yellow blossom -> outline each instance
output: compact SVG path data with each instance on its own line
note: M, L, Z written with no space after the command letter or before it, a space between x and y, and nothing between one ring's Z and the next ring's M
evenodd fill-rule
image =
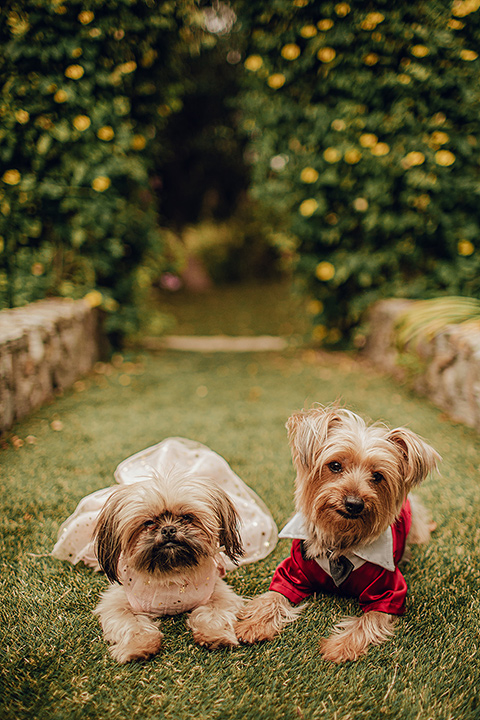
M139 151L144 149L146 145L146 140L144 136L140 134L136 134L133 138L131 145L132 149Z
M29 120L30 116L28 112L22 109L20 109L15 113L15 117L18 123L22 124L26 124Z
M411 77L403 73L402 73L398 75L397 78L400 83L405 85L410 83L411 81Z
M371 148L375 146L378 142L378 138L375 134L371 133L365 133L360 136L359 141L361 146L367 148Z
M64 74L68 78L76 80L81 78L84 74L84 69L81 65L75 64L77 65L71 65L67 67Z
M308 6L308 0L293 0L293 5L297 7L305 7L307 4Z
M91 184L93 189L98 192L103 192L109 188L111 184L110 178L105 176L98 176L93 180Z
M346 129L346 123L344 120L340 119L334 119L331 124L332 129L336 130L336 131L340 132Z
M376 53L368 53L363 59L365 64L369 66L372 66L378 63L379 57Z
M89 117L84 115L79 115L74 118L73 123L75 129L82 132L86 130L91 125L91 121Z
M448 134L442 131L434 131L432 134L431 139L432 143L437 145L441 145L447 143L450 139Z
M469 256L473 254L475 250L474 245L470 241L466 240L462 240L458 242L457 247L458 253L463 256Z
M430 52L429 48L424 45L418 44L411 48L411 52L415 57L420 58L426 57L429 53Z
M83 51L81 47L77 47L72 51L71 56L76 59L76 58L80 57L83 53Z
M92 290L84 296L84 300L90 308L99 307L102 303L103 297L101 293L97 290Z
M323 261L318 264L315 271L315 275L318 279L322 281L326 281L330 280L334 277L335 273L335 269L334 265L329 262Z
M378 24L384 21L385 17L382 13L378 12L369 12L361 24L362 29L371 30L375 29Z
M478 53L472 50L464 49L460 52L460 54L461 58L466 61L473 61L477 59L478 57Z
M452 10L452 14L457 17L464 17L467 15L476 11L480 8L480 4L479 0L454 0Z
M310 217L317 210L318 206L318 202L313 198L309 198L311 199L304 200L299 207L299 211L302 216L306 217Z
M324 306L322 302L316 299L312 299L308 301L307 306L307 312L312 315L316 315L320 314L323 310Z
M94 17L94 13L90 11L82 11L78 16L78 20L84 25L88 24L93 21Z
M267 80L267 84L273 89L279 89L284 85L286 80L285 76L281 73L276 73L269 76Z
M117 66L117 70L123 74L128 74L136 70L137 66L136 62L134 61L130 61Z
M425 160L425 156L423 153L416 151L412 151L407 154L404 159L405 163L408 167L417 166L423 164Z
M358 163L360 160L362 156L361 152L357 149L355 148L351 148L346 151L344 155L344 159L347 163L352 165Z
M448 23L448 26L452 29L459 30L464 28L466 24L462 22L454 19L450 19Z
M107 141L113 139L114 135L114 131L112 127L110 126L102 126L97 132L97 137L102 140Z
M344 17L350 12L351 8L349 4L345 3L340 3L335 6L335 10L336 14L340 17Z
M62 103L66 101L68 99L68 95L66 91L62 89L60 89L55 93L53 97L54 101L58 103Z
M369 205L367 199L362 197L357 197L353 202L353 208L359 212L364 212L368 209Z
M330 29L334 26L334 24L333 20L329 19L322 19L317 23L317 27L322 31L326 31Z
M63 5L58 5L54 10L55 13L61 15L63 15L67 13L67 8Z
M371 149L372 154L376 156L383 156L389 153L390 149L389 145L383 142L379 142L373 147Z
M313 330L312 333L313 338L318 341L322 341L327 335L328 333L327 328L323 325L316 325Z
M334 48L330 47L321 47L317 53L317 57L321 62L325 63L329 63L334 60L336 56L336 52Z
M308 39L314 37L317 33L317 29L315 25L309 24L311 25L305 25L305 26L301 28L300 33L301 37Z
M326 161L330 163L334 163L339 161L341 157L340 153L337 149L332 147L327 147L323 153L323 156Z
M456 159L455 155L451 152L447 150L440 150L435 153L435 160L437 164L446 167L452 165Z
M21 178L20 172L16 169L10 169L5 171L2 177L3 182L9 185L16 185L20 182Z
M244 60L244 65L247 70L254 72L258 71L263 65L263 60L261 56L257 55L251 55Z
M293 43L287 44L282 48L281 53L282 57L287 60L292 61L299 57L301 51L299 46Z
M311 167L305 167L302 171L300 177L301 181L308 184L315 183L319 177L319 173L315 169Z

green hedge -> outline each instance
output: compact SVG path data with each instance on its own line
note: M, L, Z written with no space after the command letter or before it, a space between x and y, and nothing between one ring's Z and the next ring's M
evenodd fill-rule
M0 146L0 306L25 303L48 294L78 296L89 292L92 302L101 302L108 313L107 328L115 339L134 329L137 319L136 296L162 268L162 239L158 228L155 187L151 187L155 169L152 158L162 156L163 129L183 104L182 58L198 49L202 41L195 1L113 0L6 0L0 15L0 77L2 84Z
M298 273L316 324L314 337L327 344L343 343L357 333L366 307L382 296L428 297L435 294L478 295L480 288L480 79L479 74L480 16L478 0L398 3L353 1L336 3L301 0L260 0L238 5L243 24L248 29L244 89L241 99L244 129L250 135L254 196L289 217L286 229L298 237Z

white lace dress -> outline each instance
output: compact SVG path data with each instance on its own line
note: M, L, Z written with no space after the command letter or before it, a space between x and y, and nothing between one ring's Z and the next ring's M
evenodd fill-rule
M239 529L245 552L238 564L243 565L266 557L275 547L277 540L277 527L267 507L254 491L249 488L232 470L225 459L203 444L184 438L172 437L133 455L120 463L113 474L118 484L129 484L144 480L155 473L165 474L171 469L184 470L202 477L208 477L228 494L237 509L241 522ZM81 561L99 571L92 537L97 518L104 504L116 486L112 486L97 491L83 498L72 515L63 522L59 530L58 539L51 553L54 557L76 564ZM222 559L227 571L235 567L231 560L222 554Z

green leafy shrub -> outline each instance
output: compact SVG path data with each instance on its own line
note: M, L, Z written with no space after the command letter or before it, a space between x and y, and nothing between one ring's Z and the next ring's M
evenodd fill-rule
M310 2L306 0L262 0L238 6L244 27L248 28L244 89L241 100L244 130L250 135L254 196L276 210L290 214L289 228L298 237L298 274L316 323L315 338L333 345L351 338L369 304L383 296L429 297L440 294L476 296L480 289L480 126L480 93L479 70L480 16L478 0L395 3L385 2Z
M182 104L182 58L200 47L195 1L111 0L6 0L0 15L0 74L2 82L0 148L2 171L0 182L0 305L22 304L48 293L75 297L94 290L93 301L101 300L108 313L107 328L115 340L133 329L137 321L136 297L149 275L137 273L146 254L162 267L162 240L157 221L153 158L162 154L162 131Z

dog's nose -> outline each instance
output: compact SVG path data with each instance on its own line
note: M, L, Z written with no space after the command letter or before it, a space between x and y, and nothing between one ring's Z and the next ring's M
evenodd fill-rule
M161 529L161 533L163 537L167 540L172 539L176 536L177 532L177 528L173 525L166 525Z
M360 515L364 508L364 502L362 498L355 496L347 496L344 500L344 504L345 508L350 515L355 517Z

